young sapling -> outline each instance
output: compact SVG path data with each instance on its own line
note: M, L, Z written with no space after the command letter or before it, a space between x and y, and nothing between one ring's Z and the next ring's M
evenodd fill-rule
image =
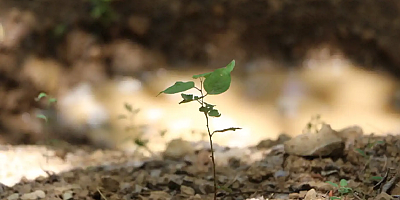
M335 196L331 196L330 199L330 200L341 199L344 195L349 194L353 192L353 189L349 187L348 186L348 181L344 179L341 179L339 183L339 185L336 183L330 182L332 181L327 181L327 183L335 187L340 195L340 197Z
M220 130L211 131L209 124L209 117L220 117L221 113L217 110L215 105L205 102L205 97L209 95L216 95L221 94L225 92L230 88L231 80L231 73L235 66L235 60L233 60L225 67L217 69L212 72L210 72L192 76L193 79L200 79L200 88L195 86L195 83L192 81L185 82L179 81L174 84L163 91L160 92L157 96L163 93L166 94L172 94L181 93L181 94L182 100L179 104L193 102L198 102L200 105L199 111L204 114L206 120L206 124L207 132L208 133L211 152L211 157L213 173L214 191L214 200L216 200L217 192L216 166L213 145L212 137L215 133L219 133L229 131L234 131L242 128L232 127ZM200 92L200 96L196 96L192 94L186 94L182 93L193 88Z
M52 105L56 103L57 101L57 99L46 94L47 93L41 92L35 99L35 101L39 102L41 99L46 98L47 100L47 109L50 109ZM47 132L46 130L48 126L49 120L49 118L45 115L41 113L36 115L36 118L41 119L45 121L45 134L46 136ZM50 140L52 141L47 141L51 143L50 144L56 140ZM48 162L48 158L46 155L46 162ZM48 142L46 141L45 141L46 143Z
M43 92L39 94L38 97L35 98L35 101L39 102L42 98L47 98L47 109L50 109L51 106L57 102L57 99L50 96L45 93L44 94ZM46 115L42 114L37 114L36 116L37 118L45 120L46 124L48 123L48 117Z
M144 139L142 139L142 132L140 131L141 127L134 124L134 118L140 111L140 109L134 109L131 104L125 102L124 107L127 112L127 114L122 114L118 116L118 119L122 120L124 119L128 120L130 125L126 126L125 129L126 132L131 132L131 131L138 135L133 138L133 142L139 147L146 149L150 154L154 155L154 154L147 145L149 141ZM132 138L130 137L123 140L125 141L129 141L128 139Z

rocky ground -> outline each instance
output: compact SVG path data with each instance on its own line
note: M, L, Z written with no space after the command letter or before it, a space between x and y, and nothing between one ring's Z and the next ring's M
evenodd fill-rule
M311 128L303 134L293 138L282 135L277 141L270 140L261 142L257 147L242 149L231 149L217 146L215 151L217 162L218 199L331 199L336 197L346 199L390 199L400 194L398 171L400 137L396 136L381 137L363 134L361 127L350 127L336 131L331 129L329 125L324 124L321 129ZM2 175L0 179L7 181L7 177L21 177L21 180L9 180L9 186L2 185L0 195L2 199L134 199L212 199L213 187L208 144L195 144L180 140L175 140L168 145L166 151L148 158L139 151L134 153L125 153L118 151L104 151L67 145L58 145L52 148L45 148L38 146L2 146Z

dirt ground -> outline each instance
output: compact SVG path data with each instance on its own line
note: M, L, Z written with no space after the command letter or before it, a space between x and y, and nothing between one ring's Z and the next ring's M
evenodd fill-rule
M69 90L83 81L96 85L101 85L112 77L127 75L141 79L146 76L145 72L162 68L184 70L188 66L199 65L214 68L224 65L234 58L240 63L262 57L272 58L284 68L290 68L303 61L308 49L323 44L342 51L354 62L367 69L384 70L398 78L400 73L400 58L397 54L400 49L400 4L397 0L377 1L373 0L357 1L338 0L318 1L279 0L257 1L235 0L230 1L164 0L139 1L115 0L110 2L98 0L53 1L45 0L20 1L14 0L0 0L0 143L5 145L0 146L0 198L9 200L28 199L211 199L213 191L210 169L209 150L207 144L177 140L173 146L170 142L165 151L152 154L143 149L127 152L115 150L100 150L93 147L86 137L69 139L73 144L58 141L51 145L39 145L44 139L50 140L53 135L43 134L47 130L42 121L23 118L24 114L34 115L36 107L45 107L45 103L33 101L39 92L44 91L57 97L66 94ZM388 199L400 195L398 167L400 149L398 136L373 136L353 128L350 132L325 129L310 131L308 135L291 138L282 135L277 141L260 141L258 146L243 148L220 147L216 148L219 199L327 199L336 197L346 199ZM65 133L71 130L56 130ZM237 73L246 71L242 67Z
M131 154L118 151L95 150L87 148L65 145L58 145L52 149L35 146L2 146L2 169L6 169L9 177L22 176L20 182L12 179L9 183L12 187L2 185L0 196L3 199L190 199L212 199L213 188L208 148L178 139L175 144L162 153L155 155L151 158L143 156L139 151ZM342 148L335 148L331 139L328 144L318 145L319 157L311 154L296 155L287 145L294 140L282 135L278 141L263 141L256 147L242 149L216 148L217 165L217 178L219 187L218 199L328 199L334 197L348 199L389 199L399 194L398 180L399 144L400 138L396 136L379 137L371 135L360 135L352 139L353 131L345 131ZM313 136L321 134L326 138L329 132L322 133L322 131L310 132ZM304 137L299 147L305 150ZM332 183L341 184L340 188L336 188ZM334 153L325 153L333 149L338 150ZM31 160L28 167L25 160ZM312 147L312 140L307 141ZM325 143L319 139L318 144ZM340 181L346 180L344 186ZM187 144L194 149L186 148ZM36 180L30 180L40 175Z

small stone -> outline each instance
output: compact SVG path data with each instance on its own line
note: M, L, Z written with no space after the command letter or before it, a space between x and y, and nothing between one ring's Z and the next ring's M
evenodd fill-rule
M0 195L2 193L7 189L9 188L5 185L1 183L0 184Z
M19 188L18 189L19 192L24 194L32 192L32 188L31 185L27 185L29 184L25 185L24 185Z
M304 200L312 200L317 199L317 191L316 193L315 189L312 189L308 191L305 196Z
M182 194L189 195L191 196L195 194L195 190L193 188L182 185L181 185L180 189Z
M36 190L34 193L36 194L38 198L45 198L46 196L45 192L41 190Z
M168 145L163 155L164 155L165 158L169 159L178 160L182 159L186 156L189 155L193 155L195 152L195 150L191 142L180 139L174 139L176 140L172 140Z
M202 199L201 195L197 194L190 199L192 200L202 200L203 198Z
M127 190L131 188L131 184L128 182L124 182L120 184L120 190L122 191Z
M137 183L134 187L133 193L137 193L135 194L142 192L143 188L141 185L137 185Z
M63 196L63 200L68 200L73 199L73 192L72 191L68 191L64 193L63 192L62 198Z
M168 193L164 191L152 191L150 194L149 199L154 199L161 200L170 199L171 197L172 196Z
M36 191L29 193L23 194L21 197L22 200L34 200L40 198L40 199L45 198L46 195L45 194L42 190L36 190Z
M304 133L295 137L285 142L284 145L285 152L290 155L305 156L330 156L334 154L339 154L343 152L345 144L342 138L338 136L336 131L331 128L329 124L323 124L321 129L317 133L309 132Z
M190 184L194 183L195 179L194 181L195 178L194 177L186 176L183 178L183 184L187 185Z
M89 191L85 189L81 191L76 194L78 200L79 199L85 198L89 195Z
M15 200L19 199L19 194L17 193L16 193L9 195L7 198L7 200Z
M101 182L103 187L107 189L112 192L114 192L118 191L120 187L119 184L121 183L115 179L111 177L105 176L106 177L102 177Z
M300 196L299 193L290 193L289 195L289 199L299 199Z
M199 179L197 180L195 180L194 186L193 186L195 190L196 191L201 194L209 194L213 192L214 190L214 189L213 185L209 182Z
M373 199L378 200L389 200L393 199L391 195L390 195L385 192L383 192L379 194Z
M234 189L239 189L241 185L239 181L237 180L236 180L232 183L231 188Z
M145 181L148 177L149 175L146 171L142 170L141 171L140 170L136 176L135 183L136 181L136 183L141 185L145 183Z
M155 177L159 177L161 174L161 170L157 169L156 170L152 170L150 173L150 176Z
M181 186L183 181L181 179L171 178L170 176L170 179L168 183L168 188L172 190L176 190L177 189Z

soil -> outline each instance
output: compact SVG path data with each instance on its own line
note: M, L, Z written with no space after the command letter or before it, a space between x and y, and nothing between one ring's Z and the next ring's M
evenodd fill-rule
M398 54L400 46L400 4L397 0L377 1L372 0L358 1L337 0L319 1L278 0L258 1L237 0L233 1L164 0L141 1L113 0L110 5L101 1L0 0L0 110L0 141L3 145L0 150L1 178L0 199L211 199L213 191L210 170L209 150L203 145L186 144L190 150L179 149L170 154L166 151L148 156L147 152L140 149L131 153L115 150L100 150L90 146L77 146L77 144L37 145L26 146L20 144L35 144L49 136L42 133L44 129L40 122L19 117L26 113L34 115L36 107L45 107L44 103L33 101L39 92L44 91L55 96L61 95L83 80L97 85L112 77L120 75L129 75L142 78L146 71L162 68L173 68L182 69L190 63L200 63L212 68L226 64L233 58L242 62L261 57L270 57L282 63L282 67L292 67L302 60L308 49L316 45L325 44L342 51L353 61L367 68L383 69L398 77L400 73L400 58ZM338 189L325 181L338 183L344 178L352 192L342 198L357 199L390 199L390 195L400 195L398 168L400 138L396 136L381 136L366 135L355 139L351 147L347 147L338 154L315 157L294 155L285 151L283 141L262 141L258 147L235 149L221 147L217 149L217 166L218 184L222 186L218 193L219 199L245 199L249 198L268 199L329 199L332 195L340 196ZM103 9L105 15L95 16L95 9ZM77 137L69 141L78 142Z
M139 152L134 153L125 153L118 151L94 150L89 147L84 148L70 145L59 145L49 149L37 146L2 146L2 156L6 158L1 160L8 162L2 164L2 173L10 177L22 176L21 180L15 185L11 187L3 185L0 195L2 199L182 199L212 199L213 188L208 147L195 148L195 154L190 154L172 157L168 156L166 152L149 157L141 156ZM257 147L242 149L217 148L217 180L221 188L218 192L218 199L327 199L331 196L339 196L338 190L326 181L339 184L341 179L347 180L347 188L351 188L352 192L344 195L346 199L372 199L378 195L386 194L386 199L390 199L386 193L393 195L399 195L397 164L400 152L398 146L400 142L400 137L396 136L379 137L371 135L365 135L353 141L353 147L333 156L315 157L305 157L287 154L284 149L281 141L264 142ZM34 180L27 180L28 175L32 175L40 170L42 175ZM32 160L28 167L25 160ZM40 167L34 163L42 162ZM381 180L375 177L386 178Z

